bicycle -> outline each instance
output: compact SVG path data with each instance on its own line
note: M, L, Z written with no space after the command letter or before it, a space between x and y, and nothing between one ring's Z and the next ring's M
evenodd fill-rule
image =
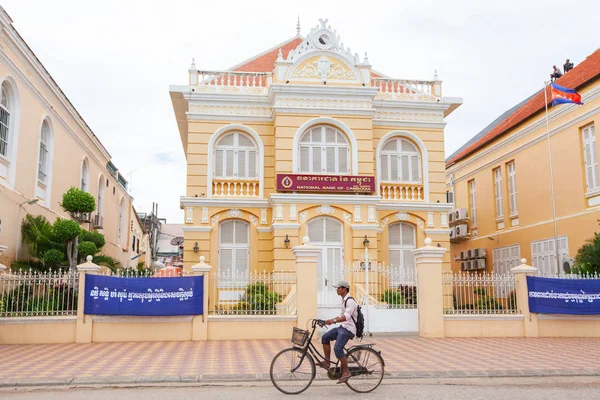
M316 348L312 342L313 337L317 326L325 327L325 320L311 319L312 332L294 327L291 340L294 346L281 351L273 358L270 368L270 377L273 384L280 392L287 394L299 394L306 390L312 383L316 375L315 359L321 362L327 361ZM373 349L374 344L360 344L344 348L347 354L351 378L345 382L348 387L357 393L367 393L376 389L383 379L385 364L380 352ZM333 366L328 369L327 375L329 379L336 380L340 378L342 373L339 359Z

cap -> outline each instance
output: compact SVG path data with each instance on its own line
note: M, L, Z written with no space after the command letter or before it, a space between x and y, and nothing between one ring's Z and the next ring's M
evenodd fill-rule
M340 280L336 285L333 285L334 288L344 287L349 289L350 287L350 283L344 280Z

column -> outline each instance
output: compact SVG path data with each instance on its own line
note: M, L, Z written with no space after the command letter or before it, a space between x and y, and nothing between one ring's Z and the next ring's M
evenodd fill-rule
M529 299L528 292L527 281L526 277L535 275L537 268L527 265L525 258L521 259L522 265L512 268L511 271L515 276L515 289L517 304L519 311L524 317L524 337L538 337L538 321L537 314L533 313L530 313L528 299Z
M199 263L192 266L193 275L198 276L204 276L203 301L203 315L197 315L192 318L192 341L208 340L208 322L209 290L210 273L213 267L205 263L205 256L200 256Z
M92 315L84 315L84 307L86 290L85 281L86 274L96 274L100 271L100 267L92 262L92 256L88 255L86 258L86 262L77 266L77 270L79 274L78 293L77 323L76 326L76 343L92 343Z
M419 335L423 337L436 338L444 337L443 301L442 272L442 258L446 252L446 248L430 246L432 242L430 238L426 238L424 247L412 251L414 256L417 270L417 285L419 324Z
M309 237L305 236L302 245L293 247L292 251L296 259L296 298L297 320L297 326L301 328L305 329L306 323L309 319L317 318L317 278L318 262L321 252L320 247L310 245Z

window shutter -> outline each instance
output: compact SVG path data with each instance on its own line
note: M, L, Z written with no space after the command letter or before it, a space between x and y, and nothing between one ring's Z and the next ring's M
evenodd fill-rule
M228 177L233 177L234 175L234 151L232 150L226 150L225 155L226 162L225 165L225 176Z
M216 150L215 153L215 169L214 176L219 177L223 177L223 159L224 153L223 155L223 150Z
M415 244L414 232L414 228L412 225L404 223L400 224L401 228L402 244L404 246L414 246Z
M339 173L348 173L349 170L348 165L348 154L349 150L345 148L338 148L339 171Z
M313 147L313 154L312 165L309 165L309 171L316 173L321 173L322 171L322 156L321 158L322 148L320 147ZM312 166L312 170L310 169Z
M227 221L220 224L221 242L221 243L226 244L230 244L234 243L234 226L233 228L234 221Z
M220 249L219 254L219 272L231 274L233 271L233 249Z
M418 156L411 156L411 179L409 179L413 182L419 182L421 181L420 174L420 157Z
M389 244L392 245L400 245L401 241L400 224L392 224L388 226L389 240Z
M325 226L325 242L342 242L341 233L341 224L335 220L328 219L324 220Z
M331 173L336 173L336 148L334 147L327 147L325 148L326 152L325 158L326 160L326 172Z
M389 265L394 271L398 271L400 266L401 266L401 250L392 249L394 250L389 250Z
M257 164L258 162L258 152L254 150L252 150L248 152L248 175L246 175L250 178L258 178Z
M399 180L399 158L396 154L388 156L390 157L390 171L391 175L390 177L391 181L396 182Z
M323 233L324 231L324 219L318 219L311 221L308 225L309 238L311 242L325 242Z
M248 226L245 222L237 220L234 223L235 240L234 243L239 244L248 244Z
M389 168L388 164L389 156L387 155L381 155L380 160L380 180L383 182L390 180L389 175Z
M410 181L409 168L409 157L411 156L406 155L402 155L401 158L401 163L402 161L401 168L401 174L402 172L401 179L402 181L406 182Z
M235 249L235 271L237 275L247 275L249 271L249 248L244 248L242 249Z
M595 188L600 187L600 175L598 169L598 160L596 140L595 133L595 126L592 126L588 129L590 130L591 142L590 144L592 149L591 154L592 154L593 172L595 176Z
M238 134L238 139L239 143L238 143L240 147L254 147L254 145L253 141L244 134Z
M246 178L247 176L246 161L247 163L247 151L243 150L238 150L238 170L237 174L239 178Z
M300 172L309 172L310 170L310 158L309 147L301 147L300 150Z
M403 271L409 272L410 273L414 272L416 267L415 266L414 257L412 253L412 250L402 250L403 261Z
M325 138L326 143L336 143L336 132L333 129L329 128L325 128L326 133ZM337 135L338 137L339 135L339 134Z

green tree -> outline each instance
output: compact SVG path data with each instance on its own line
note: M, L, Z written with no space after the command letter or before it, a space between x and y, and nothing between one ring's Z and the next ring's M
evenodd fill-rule
M23 242L27 244L30 256L37 258L42 258L44 252L52 248L52 226L44 216L34 216L27 213L21 227Z
M90 194L74 187L72 187L63 194L61 206L78 225L89 219L89 214L96 209L95 200ZM67 258L71 269L75 268L78 260L79 236L81 233L81 229L79 233L67 241Z
M77 222L72 220L58 218L52 226L53 235L59 240L66 243L66 253L70 268L73 269L76 267L77 257L78 238L81 233L81 228Z
M586 240L585 244L580 247L575 258L575 262L571 272L579 274L589 274L600 273L600 233L594 233L594 237Z

